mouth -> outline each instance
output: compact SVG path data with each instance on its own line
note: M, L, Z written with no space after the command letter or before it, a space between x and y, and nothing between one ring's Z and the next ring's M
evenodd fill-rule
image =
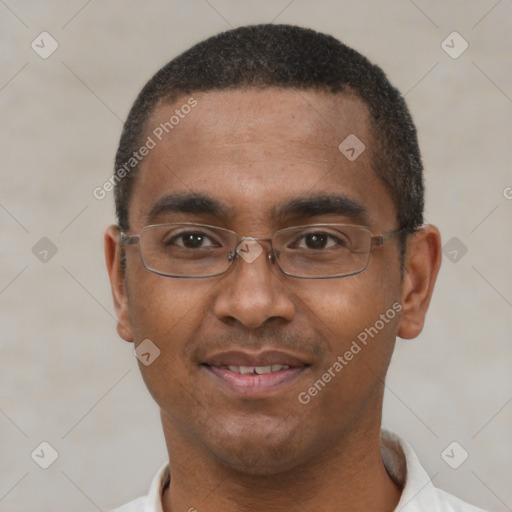
M201 366L221 385L237 395L246 398L257 398L268 397L281 391L293 382L311 366L297 357L286 353L274 351L268 351L255 354L250 354L243 352L226 352L209 357Z
M219 367L222 369L228 370L231 372L237 373L243 375L266 375L266 374L279 372L283 370L287 370L290 368L288 365L276 364L261 366L240 366L230 365L226 367Z

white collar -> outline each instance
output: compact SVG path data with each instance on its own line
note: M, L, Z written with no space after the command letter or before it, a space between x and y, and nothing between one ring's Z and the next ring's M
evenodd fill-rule
M402 495L394 512L484 512L483 510L468 504L446 492L435 487L410 446L403 440L395 434L383 428L381 434L381 451L384 464L388 473L393 480L402 490ZM163 512L162 503L163 490L170 484L169 466L167 462L158 472L152 482L148 495L140 498L112 512Z

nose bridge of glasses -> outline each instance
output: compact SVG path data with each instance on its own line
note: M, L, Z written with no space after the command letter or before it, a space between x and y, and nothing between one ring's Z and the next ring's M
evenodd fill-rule
M237 256L241 256L247 263L252 263L265 250L262 245L266 246L267 257L272 263L275 258L273 253L272 238L266 237L250 237L242 236L238 238L237 248L229 255L229 260L233 261Z

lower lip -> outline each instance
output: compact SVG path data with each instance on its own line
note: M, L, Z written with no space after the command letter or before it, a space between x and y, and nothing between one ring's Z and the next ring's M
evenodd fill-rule
M282 389L296 379L306 370L306 366L291 368L261 375L255 374L241 374L222 368L206 365L202 366L231 390L237 394L247 397L253 397L255 398L267 396Z

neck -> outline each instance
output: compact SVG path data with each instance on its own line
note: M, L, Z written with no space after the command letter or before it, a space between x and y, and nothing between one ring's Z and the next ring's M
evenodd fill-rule
M389 512L394 510L399 500L401 492L388 475L382 461L380 443L380 422L370 428L353 430L345 435L325 453L316 454L301 465L285 471L277 471L270 474L252 474L227 467L195 446L175 429L169 420L163 420L171 465L171 486L163 493L164 512L188 511L211 512L234 510L241 512L268 510L277 512L296 508L300 510L314 510L318 512Z

